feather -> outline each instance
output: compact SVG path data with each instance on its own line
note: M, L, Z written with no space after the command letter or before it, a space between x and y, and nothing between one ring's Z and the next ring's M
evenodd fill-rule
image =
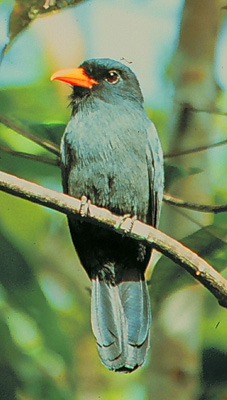
M145 361L149 345L149 332L151 319L149 297L146 283L139 275L138 271L135 271L138 277L137 281L124 281L117 285L107 284L104 280L100 280L98 276L92 280L92 304L91 308L92 320L92 327L97 343L97 347L102 363L108 368L114 370L127 371L131 371L142 365Z
M96 278L92 280L92 295L91 304L92 326L93 331L96 338L98 351L102 362L108 369L115 369L120 367L122 357L125 353L125 348L124 348L127 338L127 323L119 295L118 287L108 284L96 276Z

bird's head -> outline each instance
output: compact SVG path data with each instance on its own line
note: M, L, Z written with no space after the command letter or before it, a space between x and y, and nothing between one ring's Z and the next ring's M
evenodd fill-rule
M139 83L135 75L129 67L117 61L110 59L104 58L102 59L91 59L84 62L77 68L61 70L56 72L51 76L51 80L59 80L70 84L73 86L72 103L77 103L84 98L92 97L93 98L97 97L109 103L115 103L122 99L129 99L138 101L142 104L143 98Z

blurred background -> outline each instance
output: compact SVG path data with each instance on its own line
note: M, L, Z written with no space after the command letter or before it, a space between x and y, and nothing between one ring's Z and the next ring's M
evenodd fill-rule
M59 167L44 161L47 156L54 161L54 155L16 132L13 125L58 145L65 126L70 117L69 101L70 87L57 82L50 82L49 77L55 71L62 68L76 67L87 58L107 57L119 60L130 66L137 75L144 95L146 111L157 127L165 155L165 192L187 200L203 204L227 203L227 148L225 144L200 152L197 148L226 140L227 124L227 38L226 1L216 0L118 0L56 1L0 0L0 50L2 57L0 68L0 158L1 170L62 192ZM150 356L147 365L130 375L116 374L105 369L100 363L90 325L90 283L78 260L71 241L65 215L0 192L0 399L91 400L103 399L114 400L227 400L227 314L212 295L184 271L166 258L155 255L147 272L153 315ZM181 241L208 261L227 278L227 214L199 213L163 203L160 229ZM11 152L21 152L40 156L40 161L23 157ZM181 156L183 150L197 150Z

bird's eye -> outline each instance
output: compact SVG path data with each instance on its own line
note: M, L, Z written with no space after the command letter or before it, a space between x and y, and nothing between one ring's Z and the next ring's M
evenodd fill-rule
M113 70L112 71L108 71L107 75L105 79L108 83L114 84L118 82L119 78L119 76L118 72L117 72Z

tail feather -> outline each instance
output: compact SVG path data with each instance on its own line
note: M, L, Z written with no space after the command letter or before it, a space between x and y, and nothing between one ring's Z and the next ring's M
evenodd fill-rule
M149 296L146 283L143 279L138 281L126 282L122 282L119 284L119 288L121 300L126 318L128 322L128 340L131 345L135 345L139 346L145 341L151 324L150 305Z
M92 280L92 326L94 334L96 338L98 351L102 362L108 369L130 372L140 366L145 362L148 349L149 349L149 333L151 320L149 296L146 283L137 272L137 279L133 280L125 280L117 285L112 285L103 280L99 280L98 276Z
M91 310L92 316L92 326L95 337L96 337L97 345L101 360L104 365L113 365L113 369L118 368L119 363L119 359L124 351L124 346L125 340L123 337L127 331L127 323L121 303L117 286L110 286L103 281L100 281L97 276L96 279L92 279L92 306Z

